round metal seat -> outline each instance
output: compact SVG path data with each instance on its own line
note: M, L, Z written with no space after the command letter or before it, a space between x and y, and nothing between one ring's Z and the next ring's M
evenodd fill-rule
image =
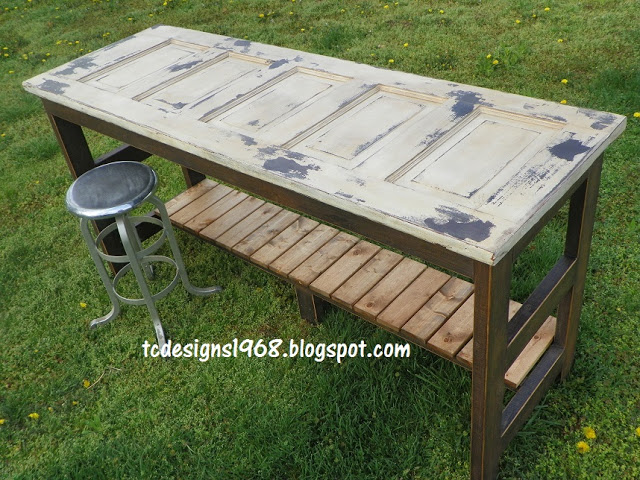
M77 216L94 220L107 218L126 213L143 203L157 189L158 179L154 170L146 164L135 162L123 161L100 166L87 172L77 179L68 190L66 197L66 204L69 211Z
M221 287L197 288L190 283L164 203L154 195L158 182L157 174L152 168L142 163L124 161L110 163L90 170L75 180L67 192L66 204L69 211L80 218L81 230L94 262L112 303L112 310L106 315L90 322L91 328L108 323L120 313L120 302L135 305L146 305L151 315L159 345L164 345L166 341L155 302L169 294L180 280L187 291L195 295L207 295L219 291ZM154 275L153 262L168 263L175 267L176 273L172 281L160 292L152 294L147 284L147 278L152 279ZM117 284L129 271L133 271L143 297L134 299L125 297L117 292ZM138 235L135 224L150 223L160 228L161 235L150 245L144 247ZM100 246L105 237L117 230L126 255L113 255L101 251ZM127 213L146 202L152 204L161 218L148 215L132 217ZM115 220L94 237L89 230L89 221L111 219ZM104 261L125 264L112 280L105 267ZM173 258L153 254L164 244L165 239L169 242Z

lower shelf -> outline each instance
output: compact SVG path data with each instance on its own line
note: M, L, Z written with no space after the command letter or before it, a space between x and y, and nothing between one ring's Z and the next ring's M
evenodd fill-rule
M366 241L226 186L206 179L167 202L166 206L173 224L237 255L252 263L312 292L316 295L415 344L470 369L473 361L473 284L448 275ZM505 374L505 382L510 388L517 389L553 341L556 318L549 317ZM511 301L509 315L514 316L521 304Z

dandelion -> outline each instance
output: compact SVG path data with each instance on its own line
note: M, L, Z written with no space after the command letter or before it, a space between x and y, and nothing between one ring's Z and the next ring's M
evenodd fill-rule
M83 383L84 388L89 388L90 384L90 382L86 379L84 379L82 383Z
M8 47L4 46L6 47L1 48L4 50L8 50Z
M516 24L520 24L522 22L518 19L516 19L515 22Z
M387 9L389 8L389 5L383 5L385 6L382 8Z
M265 15L262 13L261 12L258 16L260 17L258 18L264 18Z
M15 73L14 70L9 70L8 73L10 74L14 74Z
M80 302L80 304L79 304L81 308L87 308L87 304L84 302Z
M129 18L126 20L131 21L134 19L132 17L127 17Z
M72 400L72 404L73 406L77 406L79 402L74 400L73 402Z
M48 408L47 406L47 410L51 413L53 413L54 410L53 409L50 405Z
M565 104L568 102L566 101L568 100L564 99L560 101L561 104Z
M568 85L568 81L567 79L563 79L562 78L561 83L566 85L567 83Z
M564 40L561 38L560 38L556 41L559 43L563 43Z
M534 12L534 14L532 14L532 18L537 18L537 16Z
M636 118L640 118L640 112L636 112L632 115Z
M305 32L305 28L301 28L300 30L301 32Z
M9 54L5 53L4 56L5 57L9 57Z
M34 420L36 420L40 417L38 413L34 412L28 415L28 417Z
M0 133L0 137L5 137L6 135L6 133L2 133L1 135Z
M589 427L584 427L583 430L583 432L586 438L589 439L594 439L596 438L596 434L593 428Z
M493 60L492 64L494 65L498 65L499 63L500 62L496 59L494 60Z
M394 63L394 59L389 59L388 62L390 64Z
M492 58L492 55L491 54L487 54L486 57L488 59Z
M589 445L586 442L582 441L581 441L576 444L576 445L578 452L582 454L588 452L590 449Z
M0 418L0 425L3 425L4 424L6 420L4 418Z
M544 11L547 12L551 11L550 10L550 7L545 7Z
M440 15L441 14L444 14L445 13L444 10L440 9L442 10L439 10Z
M637 427L635 430L636 436L640 437L640 427ZM637 112L633 115L636 116L640 117L640 112Z
M405 48L409 46L409 43L404 43L404 45L403 45Z

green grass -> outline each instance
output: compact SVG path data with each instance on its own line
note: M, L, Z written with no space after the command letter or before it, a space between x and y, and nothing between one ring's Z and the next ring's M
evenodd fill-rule
M575 365L569 380L552 389L501 458L501 479L640 479L640 439L634 432L640 424L640 197L640 117L640 57L637 1L546 2L529 0L360 2L299 0L152 1L52 1L0 0L0 397L0 478L178 478L263 479L280 478L463 479L469 476L469 373L414 347L410 359L350 359L340 364L302 359L251 358L166 361L142 358L141 343L155 339L145 308L128 307L113 324L94 331L87 330L88 320L107 312L108 301L81 238L76 220L64 208L63 198L71 180L40 103L21 89L21 81L152 25L163 23L285 46L414 73L628 115L628 131L610 147L605 162ZM193 298L180 289L158 304L166 329L174 341L226 342L236 338L379 343L396 342L393 336L335 309L319 328L300 320L291 286L181 232L177 235L195 285L222 284L226 289L214 298ZM522 301L553 263L562 246L562 213L521 257L514 270L513 296ZM182 188L179 169L158 158L150 159L162 179L161 197L168 199ZM597 431L586 454L576 452L586 425ZM115 143L90 133L91 149L98 156Z

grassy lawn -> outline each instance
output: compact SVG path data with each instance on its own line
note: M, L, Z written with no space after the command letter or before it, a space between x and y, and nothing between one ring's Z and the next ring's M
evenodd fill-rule
M464 479L469 477L470 373L415 347L409 359L353 358L341 363L285 358L178 359L170 361L142 357L141 343L156 341L146 308L129 306L111 325L89 332L88 321L109 311L108 300L80 235L78 223L64 208L64 195L71 179L39 100L21 90L21 81L155 24L164 23L318 53L388 68L627 115L627 132L609 148L605 162L575 364L568 380L552 389L501 458L501 479L640 479L640 333L640 112L640 10L637 0L488 0L433 1L241 0L131 0L0 0L0 478L31 479L85 478L346 479ZM165 328L174 341L228 342L234 339L303 339L309 342L397 342L393 336L341 311L331 310L322 326L312 327L299 318L292 287L211 246L178 231L178 238L194 285L220 284L225 290L214 298L191 297L180 287L158 304ZM521 302L551 266L562 247L563 213L547 227L515 265L513 296ZM183 188L179 168L153 156L150 161L163 179L159 195L167 200ZM115 142L87 131L95 156L113 148ZM582 440L590 447L585 453L576 448ZM587 438L586 427L594 429L596 438Z

